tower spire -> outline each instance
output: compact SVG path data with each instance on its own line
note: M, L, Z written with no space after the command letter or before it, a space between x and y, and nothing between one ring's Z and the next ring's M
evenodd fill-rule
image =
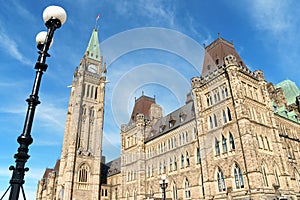
M89 59L90 58L93 59L97 61L100 61L101 57L100 44L99 45L98 34L98 30L95 28L92 33L86 50L85 54L87 54Z

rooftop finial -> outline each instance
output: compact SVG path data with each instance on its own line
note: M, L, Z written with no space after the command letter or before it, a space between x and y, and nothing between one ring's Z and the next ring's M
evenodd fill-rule
M220 33L218 31L218 38L220 38Z
M142 91L142 96L144 96L144 91Z

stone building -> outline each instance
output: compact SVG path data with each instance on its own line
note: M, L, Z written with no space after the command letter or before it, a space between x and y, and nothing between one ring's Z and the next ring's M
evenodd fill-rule
M186 104L163 117L161 105L156 104L156 99L143 95L136 100L129 122L121 127L121 157L101 166L101 148L105 78L105 68L100 60L90 58L92 50L88 49L74 77L67 118L65 136L58 175L56 179L46 173L38 185L37 199L86 199L129 200L162 199L162 191L159 184L160 177L165 175L169 183L166 192L166 198L175 200L190 199L300 199L300 149L299 98L300 92L293 82L285 81L276 85L267 82L261 70L251 71L243 61L236 51L233 44L220 37L205 48L203 70L200 77L191 78L191 91L186 95ZM94 71L86 62L96 61L98 67ZM93 143L88 145L88 133L94 138ZM91 98L92 90L98 94ZM87 177L83 183L79 177ZM94 111L93 117L87 114ZM55 185L47 184L54 180ZM85 169L85 173L81 174L81 169ZM56 192L56 198L51 194Z

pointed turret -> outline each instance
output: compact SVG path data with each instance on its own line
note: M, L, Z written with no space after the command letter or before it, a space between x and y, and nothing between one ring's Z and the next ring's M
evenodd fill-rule
M93 31L89 41L88 46L85 53L89 56L87 57L95 60L98 61L102 60L101 59L100 44L99 45L98 35L98 31L97 29L93 29Z

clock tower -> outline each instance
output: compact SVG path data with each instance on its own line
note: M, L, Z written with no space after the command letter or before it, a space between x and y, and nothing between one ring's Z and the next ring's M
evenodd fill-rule
M62 149L56 195L56 199L71 200L87 199L92 200L100 200L100 182L102 147L104 108L105 83L106 79L106 67L102 60L98 38L98 31L94 28L87 48L79 66L75 69L72 85L66 120L63 145Z

